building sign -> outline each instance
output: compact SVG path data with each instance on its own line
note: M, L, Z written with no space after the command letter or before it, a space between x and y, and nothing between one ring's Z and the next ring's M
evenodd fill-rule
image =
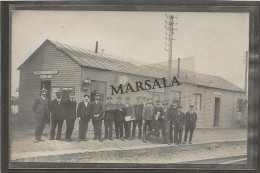
M52 77L52 75L40 75L40 79L51 79Z
M59 72L57 71L36 71L35 70L34 75L51 75L56 74Z
M214 95L217 95L221 96L221 93L219 92L214 92Z

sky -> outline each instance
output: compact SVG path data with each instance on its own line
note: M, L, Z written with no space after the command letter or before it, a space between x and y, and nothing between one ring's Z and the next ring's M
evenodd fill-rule
M28 11L21 10L17 11L12 11L11 47L11 95L19 95L15 91L19 86L19 72L17 68L47 39L94 51L96 41L99 41L99 49L103 49L105 53L109 53L126 58L130 58L147 63L156 63L168 60L168 53L165 49L165 12L153 12L91 11ZM196 72L222 77L233 83L241 88L244 88L245 76L244 52L249 50L249 13L243 13L184 12L167 12L170 14L177 16L174 35L173 48L173 60L194 57L194 68Z

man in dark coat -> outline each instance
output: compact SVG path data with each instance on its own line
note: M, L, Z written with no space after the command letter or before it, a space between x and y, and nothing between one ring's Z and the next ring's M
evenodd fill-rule
M66 128L65 139L67 142L71 142L71 136L73 131L76 118L76 109L77 103L74 98L75 94L74 92L71 92L69 98L70 96L69 100L65 101L64 106L65 112L66 126L67 126Z
M101 101L100 100L99 94L97 92L95 95L95 102L94 100L91 104L92 121L94 129L94 136L93 140L97 140L97 139L101 142L103 142L102 137L101 139L102 127L103 111L103 105Z
M123 130L124 118L126 114L125 109L122 109L126 106L125 105L121 103L122 97L118 96L117 98L117 102L115 106L116 110L115 109L115 114L114 121L116 134L116 138L121 140L124 141L123 136Z
M143 141L144 143L148 142L146 141L147 139L150 140L151 132L152 128L151 130L151 124L155 117L154 106L152 104L152 100L153 99L149 98L148 97L146 105L144 106L142 114L143 124ZM148 132L147 134L147 130L148 128Z
M105 114L104 117L105 133L105 139L111 139L109 140L113 141L112 136L113 124L115 113L115 106L112 102L112 97L110 96L107 97L107 102L104 106L104 110Z
M57 134L56 136L56 140L61 140L61 136L62 128L65 117L64 105L64 101L61 97L61 93L62 92L58 91L56 93L56 99L52 100L51 103L50 109L51 113L51 127L50 136L50 140L54 140L55 136L55 131L57 124L58 126Z
M196 127L197 117L197 113L193 111L194 105L190 105L190 112L189 110L186 114L186 121L185 130L184 143L188 142L187 141L187 137L189 132L190 132L189 141L190 144L192 144L192 141L193 133Z
M125 109L124 107L126 114L125 118L126 116L131 117L131 119L135 119L135 112L134 107L131 103L130 105L130 97L126 97L125 100L126 100ZM130 140L131 140L131 125L133 120L129 120L129 121L125 119L124 123L125 131L125 139Z
M135 98L137 99L137 102L134 107L135 111L135 115L136 119L133 122L132 137L134 140L136 131L136 127L138 124L138 131L139 129L138 138L141 139L142 133L142 116L143 104L141 102L141 98L139 97Z
M165 126L163 127L162 128L162 132L164 131L163 139L163 143L170 145L171 144L170 139L170 129L172 120L172 116L171 111L168 107L168 104L167 103L163 103L163 109L161 113L160 114L161 119L165 122L162 124Z
M156 100L156 105L154 107L155 114L158 118L158 122L159 120L161 124L162 134L163 139L165 134L165 128L164 130L165 125L164 127L164 121L161 117L161 113L163 110L162 106L160 104L160 100Z
M41 138L41 136L45 127L45 124L47 124L50 118L50 115L49 100L47 97L46 99L47 91L48 90L44 89L42 90L41 91L41 95L39 98L35 99L32 109L35 114L36 123L35 136L35 140L34 142L36 143L40 141L44 141Z
M185 124L185 112L184 114L181 110L182 106L177 106L177 114L175 119L174 130L175 135L177 139L175 140L177 140L177 144L180 145L182 140L183 129Z
M177 145L178 140L176 139L178 139L176 135L178 133L174 133L173 130L174 130L173 126L174 126L177 115L177 103L176 101L172 101L172 103L169 109L170 109L172 116L172 120L170 130L170 139L171 143L176 143Z
M82 141L86 141L86 135L87 133L89 120L91 119L91 111L90 106L91 108L89 101L89 96L90 95L86 94L84 96L84 101L80 102L78 105L77 112L77 116L79 120L79 137L78 142Z

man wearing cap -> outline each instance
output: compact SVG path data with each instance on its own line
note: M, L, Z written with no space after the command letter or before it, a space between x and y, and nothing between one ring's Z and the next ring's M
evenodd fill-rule
M154 119L155 115L155 113L154 108L152 104L152 100L153 99L149 98L148 97L146 106L144 106L142 114L143 124L144 124L143 127L143 142L146 143L146 140L149 139L150 139L151 133L151 124ZM147 127L148 129L148 134L147 131Z
M113 141L112 136L113 124L115 111L115 107L113 103L112 102L112 97L110 96L107 97L107 102L104 106L104 111L105 113L104 117L105 133L105 139L111 139L109 140Z
M126 102L125 108L124 108L126 113L126 117L129 116L132 118L130 119L135 119L135 113L134 106L130 104L130 97L127 97L125 98ZM129 121L125 119L124 125L125 129L125 139L130 140L131 140L131 126L132 120Z
M114 122L115 124L116 138L122 140L122 141L124 140L123 137L123 128L125 113L126 115L125 109L122 109L126 106L125 105L121 103L122 97L118 96L117 98L117 102L115 106L116 109L115 112Z
M180 145L182 140L182 135L185 122L185 112L184 114L181 110L182 106L177 106L177 113L174 126L174 132L177 139L175 140L177 140L177 144Z
M170 130L170 139L171 143L177 143L177 139L176 134L178 133L174 133L173 130L174 130L173 126L174 126L177 115L177 102L173 100L171 105L169 109L170 109L172 116L172 120Z
M78 104L77 113L77 117L79 121L79 137L78 142L82 141L86 141L86 135L87 133L89 120L91 119L91 111L90 106L91 108L89 101L89 96L90 95L86 94L84 96L84 101L83 101Z
M54 140L55 136L55 134L56 126L58 125L57 135L56 136L56 140L61 140L61 136L62 126L65 118L64 101L61 97L61 93L62 92L58 91L56 93L56 99L52 100L51 103L50 107L51 117L51 127L50 136L50 140Z
M35 140L34 142L36 143L40 141L44 141L41 138L41 136L45 127L45 124L47 124L49 120L50 116L49 100L50 99L46 98L47 92L48 91L44 89L42 90L41 91L41 95L39 98L35 99L32 109L35 114L36 123L35 136Z
M71 142L71 138L74 127L75 122L76 118L76 111L77 103L74 98L75 97L75 93L72 91L69 96L69 98L66 102L65 100L64 106L65 112L66 126L67 126L66 128L65 139L67 142Z
M93 140L97 140L97 139L101 142L103 142L102 137L101 139L102 127L103 111L103 105L101 101L100 100L99 94L97 92L95 95L95 102L94 100L91 104L92 121L94 128L94 136Z
M136 127L138 124L138 131L139 129L138 138L141 139L142 133L142 116L143 104L141 102L141 97L137 97L136 99L137 101L134 107L135 112L135 116L136 118L133 122L132 137L134 140L136 131Z
M160 120L162 131L162 137L164 138L165 133L164 126L164 121L161 116L161 111L162 113L163 109L160 105L160 100L156 100L156 105L154 107L155 115L159 116L158 117L159 122Z
M162 111L160 115L160 117L163 121L164 128L163 126L162 129L162 133L165 133L161 136L163 136L163 143L170 145L171 144L170 139L170 129L172 120L172 116L171 111L172 110L168 109L168 103L164 102L166 103L163 103L163 107Z
M190 112L189 110L186 114L186 123L185 128L184 143L188 142L187 141L188 134L190 131L189 142L191 145L192 143L192 141L193 133L196 127L197 117L197 113L193 111L194 105L190 105Z

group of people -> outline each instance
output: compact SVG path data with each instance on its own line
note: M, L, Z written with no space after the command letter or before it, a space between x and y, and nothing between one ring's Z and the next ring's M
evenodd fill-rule
M85 94L84 96L84 100L77 105L77 103L74 98L75 93L71 92L68 100L64 100L61 96L61 92L56 92L56 98L49 103L49 99L47 97L47 90L43 89L40 97L36 99L33 105L33 110L35 114L36 121L35 138L35 143L42 141L41 136L45 127L51 116L51 123L50 140L54 140L56 135L56 140L61 140L61 133L64 120L66 120L66 126L65 141L70 142L76 118L79 120L79 131L78 142L87 140L86 137L89 122L91 119L94 129L94 136L93 140L98 140L103 143L102 132L102 123L104 119L105 131L104 138L113 141L112 132L113 134L113 123L115 130L115 135L116 139L125 140L133 140L137 137L145 142L145 143L153 137L157 138L162 134L163 143L170 145L172 143L181 144L183 131L185 128L184 143L186 143L189 133L189 142L191 145L193 133L196 127L197 115L193 110L194 106L190 104L190 110L185 113L181 111L182 107L173 101L169 104L165 101L161 107L159 99L154 106L151 98L145 99L147 98L136 97L136 104L131 104L130 96L125 98L125 105L122 101L122 97L118 96L115 105L112 101L112 97L108 96L105 103L101 102L98 93L95 94L95 101L91 102L89 95ZM138 125L138 132L136 137L136 128ZM55 135L55 132L58 125L58 129Z

